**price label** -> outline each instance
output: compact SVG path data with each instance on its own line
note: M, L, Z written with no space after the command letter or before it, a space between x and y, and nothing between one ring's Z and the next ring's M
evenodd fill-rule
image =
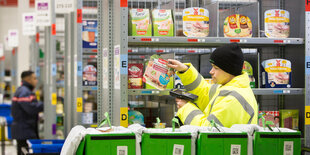
M35 3L36 19L36 25L39 26L50 26L51 24L51 17L52 19L51 12L51 1L49 0L36 0Z
M74 0L55 0L55 12L58 13L62 14L65 13L69 13L74 11Z

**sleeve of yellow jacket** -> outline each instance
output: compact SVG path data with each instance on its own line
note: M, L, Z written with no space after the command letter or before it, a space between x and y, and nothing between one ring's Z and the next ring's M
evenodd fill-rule
M212 112L208 116L198 108L192 103L189 102L179 109L177 115L185 125L204 126L209 126L211 120L213 120L218 124L225 127L229 127L234 124L237 124L230 118L238 117L243 118L241 117L246 117L243 119L247 119L249 118L242 115L244 114L240 113L240 111L232 107L238 106L238 102L235 98L231 97L225 97L219 102L215 103L212 109Z
M209 102L209 90L211 86L211 85L207 83L204 79L198 72L194 67L192 64L188 63L189 64L185 64L189 67L187 71L183 73L176 72L177 74L180 78L182 82L182 83L187 91L198 96L198 98L196 102L195 102L199 108L199 110L200 108L203 112Z

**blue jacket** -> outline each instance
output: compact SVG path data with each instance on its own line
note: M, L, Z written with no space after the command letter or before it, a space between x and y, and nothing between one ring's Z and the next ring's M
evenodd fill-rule
M38 138L38 113L43 111L43 106L42 102L38 102L35 95L32 91L33 90L33 86L27 82L23 81L22 87L21 85L16 91L12 100L12 106L11 110L13 118L13 122L11 126L11 130L12 138L15 139L19 140L34 139Z

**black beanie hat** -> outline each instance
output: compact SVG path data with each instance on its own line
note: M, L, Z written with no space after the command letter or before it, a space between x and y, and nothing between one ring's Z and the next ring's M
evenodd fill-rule
M243 66L244 60L243 54L241 49L236 42L231 44L229 44L216 48L210 57L210 63L211 63L217 66L223 70L228 73L236 76L241 75L242 70Z

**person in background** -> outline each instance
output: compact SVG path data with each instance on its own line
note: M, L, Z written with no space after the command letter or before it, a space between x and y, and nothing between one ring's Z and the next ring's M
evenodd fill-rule
M38 81L34 72L30 71L25 71L21 73L22 84L16 91L12 100L12 106L11 110L13 118L13 122L11 126L11 130L12 138L17 140L17 151L18 155L22 155L21 148L24 147L28 147L26 140L29 139L38 139L38 113L43 111L43 103L37 101L35 94L33 91L36 86Z
M228 44L217 48L211 55L209 60L213 66L210 72L214 84L208 84L195 68L190 64L184 64L176 60L169 60L167 66L176 70L177 75L179 76L186 90L187 91L198 96L198 98L196 102L197 106L190 102L177 102L178 110L177 115L185 125L205 126L209 126L212 120L220 126L230 127L234 124L257 124L258 114L258 108L256 100L251 88L249 78L246 72L242 72L244 60L243 54L240 47L236 44Z

